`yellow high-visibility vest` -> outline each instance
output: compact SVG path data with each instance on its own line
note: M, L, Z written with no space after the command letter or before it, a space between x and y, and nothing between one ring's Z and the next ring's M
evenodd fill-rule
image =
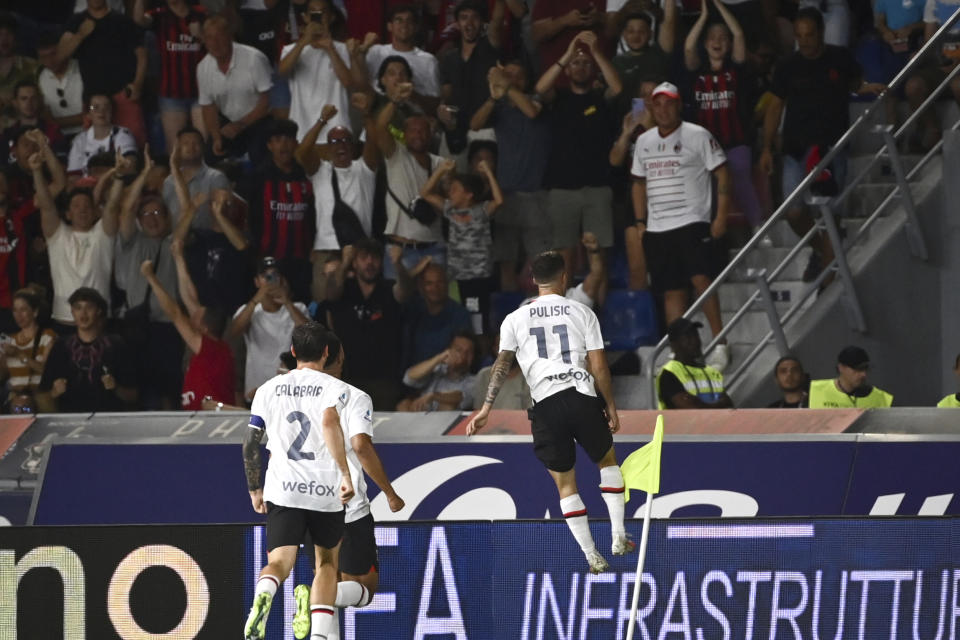
M937 405L938 408L960 408L960 399L958 399L958 394L952 394L943 398Z
M656 390L659 409L667 409L666 405L660 397L660 380L663 372L668 371L677 377L687 393L709 403L717 402L724 392L724 382L722 372L710 366L700 367L685 365L676 360L671 360L666 363L656 379Z
M835 408L886 408L891 406L893 399L892 395L874 386L870 394L864 397L852 396L838 389L834 379L824 379L811 381L809 396L809 405L810 409Z

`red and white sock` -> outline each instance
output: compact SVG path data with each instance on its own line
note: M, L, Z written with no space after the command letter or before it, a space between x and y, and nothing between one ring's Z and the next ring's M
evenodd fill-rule
M336 618L334 608L326 605L311 605L311 640L328 640L331 627L336 622Z
M602 497L607 507L611 523L611 530L613 535L625 535L624 516L625 516L624 483L620 468L617 464L600 469L600 488Z
M343 581L338 583L335 606L341 608L350 606L355 607L363 607L370 603L372 595L369 589L360 583L355 581Z
M561 499L560 504L564 518L574 537L585 554L595 551L595 544L589 529L586 507L578 494L574 494L565 498Z
M264 592L269 593L273 597L278 589L280 582L278 578L270 574L262 574L256 585L254 597L255 597Z

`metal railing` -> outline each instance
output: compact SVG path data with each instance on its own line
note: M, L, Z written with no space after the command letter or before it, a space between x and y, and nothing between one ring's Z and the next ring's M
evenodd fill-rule
M790 348L783 328L804 310L806 302L817 293L827 278L835 276L843 288L842 300L851 326L862 333L867 329L847 260L847 253L893 202L899 202L906 214L904 226L913 255L926 261L927 251L917 219L910 183L942 148L942 137L909 172L905 170L896 144L916 121L934 105L939 96L960 71L960 65L955 66L946 77L896 131L892 126L873 126L873 132L883 137L883 146L871 156L865 167L847 182L840 194L831 198L808 196L807 191L824 169L850 145L856 135L869 126L887 96L898 89L940 44L942 40L960 18L959 8L940 27L894 78L876 100L869 105L833 146L748 241L684 314L687 319L700 311L708 298L717 294L721 285L731 281L738 270L746 265L747 257L778 223L786 219L787 212L801 204L801 198L820 215L814 224L775 267L755 274L757 288L735 312L704 350L705 355L728 336L732 328L759 305L766 315L771 328L725 377L727 390L733 387L768 344L773 343L782 356ZM770 288L814 237L825 232L833 248L834 258L781 315L777 310ZM885 159L890 163L895 179L890 191L854 234L844 242L832 212L848 198L876 165ZM669 344L664 336L649 355L646 365L653 407L657 402L655 382L658 356ZM960 120L949 129L960 129Z

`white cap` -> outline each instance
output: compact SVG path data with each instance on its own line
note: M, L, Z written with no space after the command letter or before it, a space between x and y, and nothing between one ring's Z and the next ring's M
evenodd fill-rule
M680 97L678 88L673 84L669 82L662 82L654 89L650 98L654 98L659 95L663 95L675 99L679 99Z

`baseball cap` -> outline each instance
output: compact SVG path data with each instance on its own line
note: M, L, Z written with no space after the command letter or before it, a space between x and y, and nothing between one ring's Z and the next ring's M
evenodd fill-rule
M277 261L274 257L270 256L266 256L261 259L258 263L258 267L257 274L263 274L271 270L279 270L279 266Z
M667 328L667 332L669 340L674 341L691 332L695 332L703 326L702 323L693 321L686 318L680 317L673 321Z
M837 359L838 363L854 369L863 370L868 368L870 364L869 356L865 350L856 346L847 346L839 352Z
M654 88L651 94L651 99L659 95L663 95L675 99L679 99L680 95L677 86L669 82L662 82Z

